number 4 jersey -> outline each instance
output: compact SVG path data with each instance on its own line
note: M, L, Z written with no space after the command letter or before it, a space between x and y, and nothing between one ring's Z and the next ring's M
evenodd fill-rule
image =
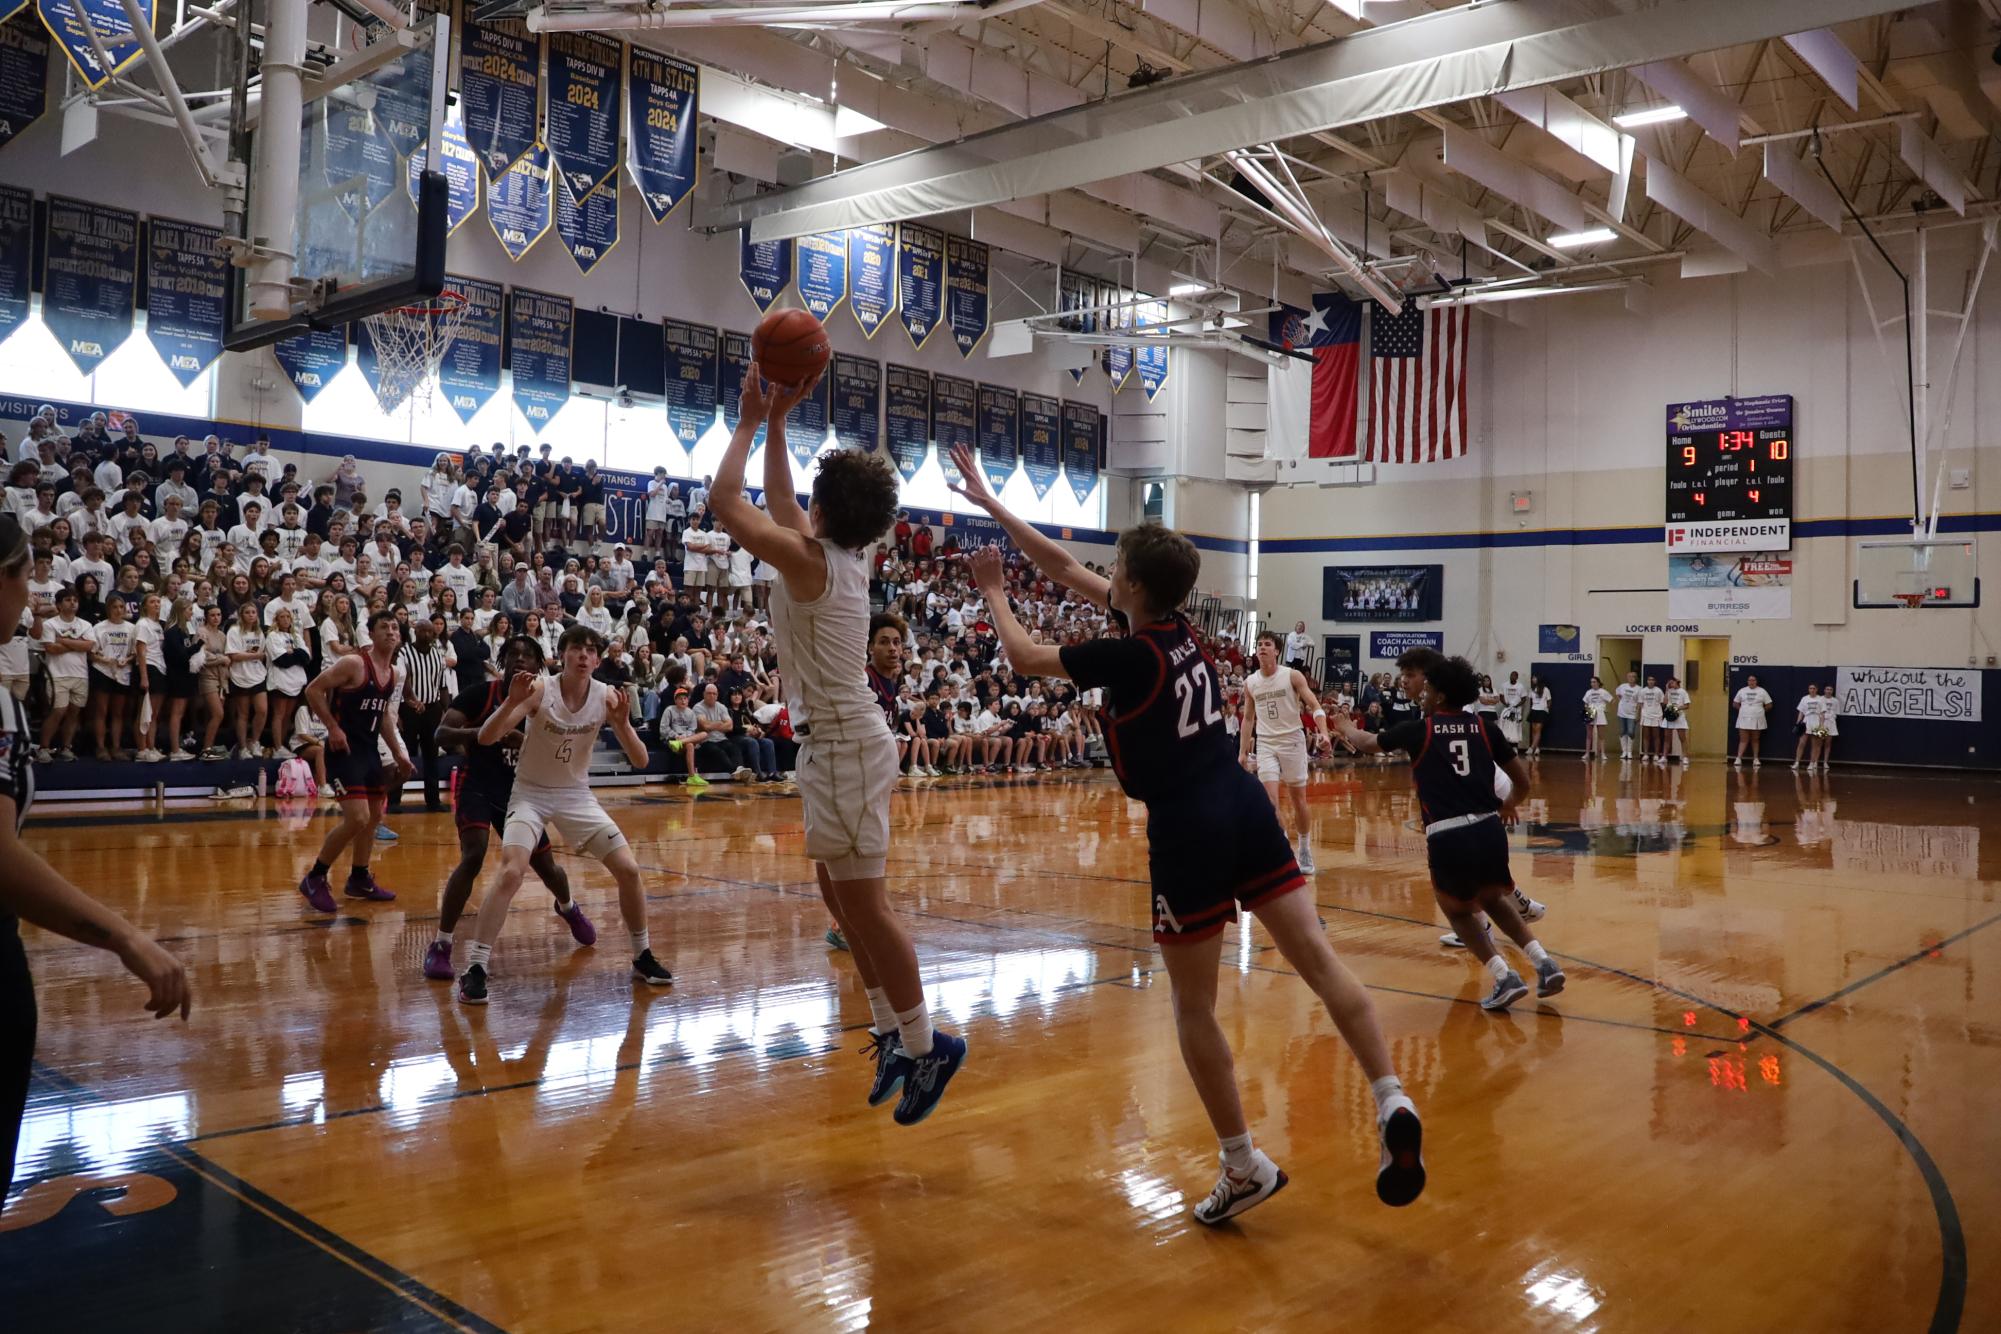
M1384 751L1402 751L1410 756L1424 824L1498 811L1501 803L1495 792L1495 770L1517 754L1515 748L1484 716L1458 712L1441 712L1393 725L1379 734L1378 741Z
M1064 670L1081 689L1103 688L1106 692L1105 737L1115 772L1127 796L1150 803L1199 787L1215 769L1229 769L1237 764L1237 743L1224 726L1219 676L1186 620L1179 615L1139 627L1127 638L1106 638L1060 649Z
M541 787L587 786L589 761L598 735L607 720L607 699L613 687L591 678L579 709L569 710L563 697L563 679L559 676L545 677L540 705L526 721L526 735L517 764L518 782Z

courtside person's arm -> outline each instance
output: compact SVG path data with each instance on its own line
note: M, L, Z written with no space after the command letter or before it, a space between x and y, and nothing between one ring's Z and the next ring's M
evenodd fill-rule
M1105 578L1090 571L1064 548L1006 509L990 489L970 449L962 445L954 445L951 456L962 478L958 484L947 483L952 491L986 510L1003 528L1016 545L1044 574L1100 607L1109 607L1109 583Z
M970 562L974 580L988 603L997 635L1014 671L1028 677L1068 677L1057 646L1036 644L1012 612L1006 593L1002 560L998 546L988 545L975 552Z

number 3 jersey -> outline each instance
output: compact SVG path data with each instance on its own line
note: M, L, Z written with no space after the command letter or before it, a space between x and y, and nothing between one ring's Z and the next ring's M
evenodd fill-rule
M1441 712L1393 725L1379 734L1377 740L1384 751L1402 750L1409 756L1425 825L1452 818L1497 812L1502 804L1495 792L1495 770L1517 754L1515 748L1484 716L1458 712Z
M1115 772L1126 795L1149 804L1198 790L1216 770L1229 770L1237 764L1237 741L1225 728L1218 674L1184 617L1177 616L1139 627L1127 638L1104 638L1059 650L1064 670L1080 689L1102 688L1106 691L1104 715L1106 744Z

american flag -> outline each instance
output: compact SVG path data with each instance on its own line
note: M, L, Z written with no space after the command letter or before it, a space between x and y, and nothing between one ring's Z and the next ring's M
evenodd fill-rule
M1370 313L1369 459L1383 463L1423 463L1458 457L1467 453L1467 376L1469 311L1459 306L1422 310L1414 300L1406 298L1402 313L1392 316L1378 305Z

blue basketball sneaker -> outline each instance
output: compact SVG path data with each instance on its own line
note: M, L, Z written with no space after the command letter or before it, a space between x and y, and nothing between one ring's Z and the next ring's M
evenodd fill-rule
M874 1079L868 1097L868 1106L879 1106L890 1099L904 1084L912 1063L902 1050L899 1032L893 1030L882 1034L870 1032L870 1043L862 1049L862 1054L873 1058L875 1065Z
M934 1035L934 1044L930 1053L919 1058L900 1053L900 1059L908 1062L902 1097L892 1115L899 1125L915 1125L930 1115L943 1095L946 1086L962 1065L967 1053L967 1042L963 1039L938 1030Z

